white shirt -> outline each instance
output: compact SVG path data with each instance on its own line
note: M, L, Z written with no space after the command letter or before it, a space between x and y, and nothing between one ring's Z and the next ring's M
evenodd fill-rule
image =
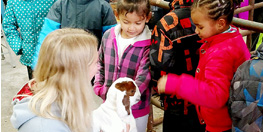
M136 37L135 37L128 39L123 38L120 33L119 33L117 37L117 41L118 53L119 61L120 61L123 54L125 50L129 45L133 45L134 41Z

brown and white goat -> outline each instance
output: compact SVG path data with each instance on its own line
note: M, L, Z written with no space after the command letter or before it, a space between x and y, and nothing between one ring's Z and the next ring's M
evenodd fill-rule
M133 105L139 102L141 94L140 93L139 89L134 80L126 77L124 78L120 78L115 81L111 86L108 91L106 99L104 103L100 105L100 107L93 111L93 132L128 132L126 131L133 132L137 132L136 124L135 119L132 114L131 107ZM126 127L129 126L129 128Z

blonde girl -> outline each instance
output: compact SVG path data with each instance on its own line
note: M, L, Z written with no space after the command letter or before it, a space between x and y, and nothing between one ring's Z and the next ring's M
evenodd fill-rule
M106 99L106 94L109 88L114 81L121 77L128 77L133 79L136 83L140 90L141 94L141 100L136 104L132 106L132 113L135 118L138 132L145 132L147 124L150 109L150 105L151 90L149 86L150 79L149 64L149 51L151 32L146 24L150 19L151 17L149 0L118 0L117 5L117 19L119 20L119 24L105 32L103 36L101 46L99 52L99 58L98 65L99 69L95 77L94 89L95 93L99 96L104 100Z
M229 92L230 84L234 74L239 66L245 61L249 59L250 54L244 41L237 28L231 24L234 10L234 3L230 0L195 0L191 8L191 17L196 27L195 33L196 32L202 40L200 42L204 44L200 48L199 54L200 58L195 74L195 78L186 74L179 75L171 74L162 77L158 82L158 90L160 93L173 94L191 102L197 106L197 111L199 115L200 123L206 124L206 131L213 132L231 132L232 122L228 112L227 103L229 96Z
M42 44L39 56L39 60L35 71L34 72L34 79L28 83L28 90L20 90L28 92L22 94L30 94L33 96L17 99L19 98L14 98L14 110L11 121L18 130L22 132L33 131L61 131L84 132L91 131L91 122L92 120L90 115L94 105L93 94L92 87L90 83L92 78L95 74L96 70L97 54L97 38L84 30L76 29L59 29L48 35Z

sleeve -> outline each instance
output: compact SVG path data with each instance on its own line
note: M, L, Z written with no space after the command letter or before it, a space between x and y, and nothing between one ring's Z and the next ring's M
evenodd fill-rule
M36 46L34 56L33 54L33 59L32 66L31 66L33 70L34 70L37 64L39 52L42 44L44 40L48 34L55 30L60 29L61 25L61 24L47 18L45 18L44 24L41 30L39 37L38 42Z
M149 61L149 47L146 47L145 52L144 50L143 56L140 62L139 69L138 67L137 73L135 78L135 82L139 88L140 89L140 93L144 93L145 90L149 88L149 84L151 79L151 77L149 69L150 62Z
M61 23L62 19L62 0L59 0L55 2L51 7L48 13L47 18L58 23Z
M158 79L163 75L167 74L166 73L165 71L167 70L170 65L173 53L172 49L173 47L172 45L173 43L170 38L172 32L173 32L172 28L173 29L179 24L175 23L178 22L178 18L177 18L175 13L174 12L170 12L160 19L160 21L158 21L152 32L151 40L150 55L149 53L150 63L150 68L152 80L154 87L156 87ZM178 37L179 36L173 36L174 39ZM170 25L167 24L170 23Z
M102 13L103 26L102 29L103 33L112 27L113 27L118 24L117 23L115 16L111 7L109 3L105 2L105 4L103 4Z
M95 76L94 89L95 94L101 97L104 87L105 75L104 56L104 52L103 48L104 50L105 40L104 42L105 38L105 34L102 39L103 41L102 40L101 45L99 51L99 58L97 66L98 66L98 70Z
M44 23L39 36L38 42L36 46L35 52L33 56L32 66L31 66L33 70L35 69L37 64L39 52L42 44L46 36L53 31L61 28L61 4L62 0L58 0L52 5L46 18L45 19Z
M204 67L205 80L203 81L196 79L190 75L184 74L180 76L173 74L168 74L168 77L165 89L165 93L174 95L174 94L195 104L206 107L211 108L217 109L223 107L227 102L229 97L229 93L230 83L234 73L233 72L233 59L225 59L227 58L231 58L231 56L222 59L222 56L214 56L213 58L211 57L206 64L205 69ZM216 62L216 64L214 63L212 62Z
M12 0L8 0L7 7L6 6L5 16L3 22L3 29L7 38L7 42L8 42L11 48L14 52L17 56L18 55L22 54L22 39L21 39L19 31L16 29L18 29L18 25L16 17L14 11L13 2Z

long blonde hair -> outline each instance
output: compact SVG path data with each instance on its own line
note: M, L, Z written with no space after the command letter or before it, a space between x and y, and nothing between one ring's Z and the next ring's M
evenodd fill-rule
M38 63L34 72L34 76L36 83L31 89L32 89L34 95L29 104L32 111L38 115L43 117L61 120L66 123L73 132L79 132L90 131L91 127L91 113L94 108L93 104L94 100L92 96L93 90L91 85L91 81L87 79L89 74L89 68L92 63L97 60L97 46L98 42L95 36L83 30L66 28L57 30L49 34L45 39L41 47L39 55ZM58 105L61 112L61 117L58 117L51 112L51 107L54 103Z

